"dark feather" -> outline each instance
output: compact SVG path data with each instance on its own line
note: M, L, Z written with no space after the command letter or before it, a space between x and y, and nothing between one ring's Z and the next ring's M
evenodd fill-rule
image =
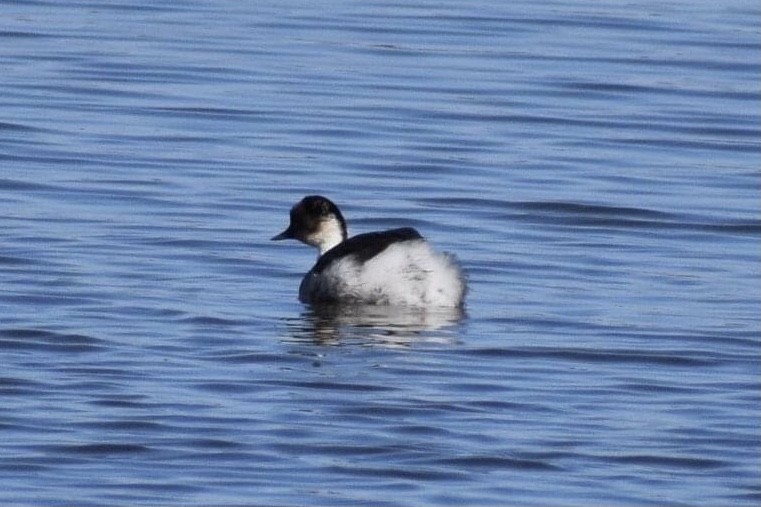
M358 262L363 263L379 254L392 244L407 241L424 239L414 228L406 227L383 231L360 234L346 240L333 248L321 256L310 272L315 273L321 273L330 263L347 256L354 256Z

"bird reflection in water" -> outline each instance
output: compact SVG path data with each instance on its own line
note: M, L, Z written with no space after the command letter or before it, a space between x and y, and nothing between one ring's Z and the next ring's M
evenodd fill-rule
M406 347L419 342L434 343L454 343L458 334L456 326L462 323L466 316L463 308L416 308L379 305L311 305L298 317L289 322L290 340L302 342L309 341L322 345L334 345L359 342L366 345Z

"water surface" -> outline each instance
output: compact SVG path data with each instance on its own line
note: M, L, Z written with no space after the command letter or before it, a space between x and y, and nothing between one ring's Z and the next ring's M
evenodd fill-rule
M207 2L42 2L6 2L0 14L0 365L0 502L17 505L757 505L761 497L761 433L758 428L761 252L759 78L759 7L756 2L500 2ZM362 308L323 313L297 303L299 279L314 261L314 251L267 240L285 226L289 207L307 193L325 193L340 205L353 233L400 226L415 226L438 248L457 253L470 278L465 314Z

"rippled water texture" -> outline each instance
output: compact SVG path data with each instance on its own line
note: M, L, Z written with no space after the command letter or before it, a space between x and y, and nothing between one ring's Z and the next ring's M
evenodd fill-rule
M761 170L759 6L757 1L386 2L66 1L5 1L0 7L0 501L4 505L655 505L756 506L761 500L760 360ZM324 193L341 205L353 233L400 226L416 226L436 248L456 253L469 275L470 290L465 313L372 308L312 309L296 301L299 280L315 260L313 250L267 239L284 228L289 207L306 193Z

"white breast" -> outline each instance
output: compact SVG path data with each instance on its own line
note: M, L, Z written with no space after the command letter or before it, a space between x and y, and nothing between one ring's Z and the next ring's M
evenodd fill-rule
M391 245L382 252L364 263L360 263L350 255L333 262L319 274L307 274L300 287L300 298L303 302L314 303L325 301L412 306L426 306L455 307L461 305L465 291L465 283L460 269L453 256L433 252L425 241L406 241Z

